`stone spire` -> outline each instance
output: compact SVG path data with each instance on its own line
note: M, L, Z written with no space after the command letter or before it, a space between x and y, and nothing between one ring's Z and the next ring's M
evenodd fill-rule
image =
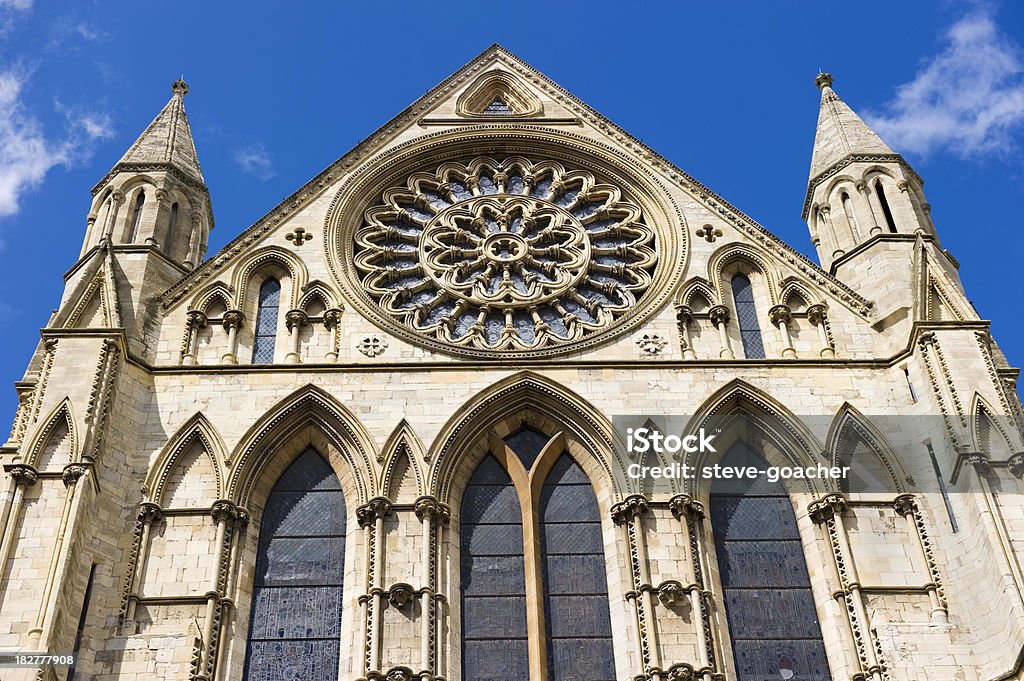
M114 167L114 170L143 166L171 166L194 180L204 184L203 177L186 113L183 100L189 89L185 81L179 79L172 83L172 96L170 100Z
M892 149L882 141L874 131L845 103L841 100L832 88L832 75L827 73L819 73L815 81L821 92L821 101L810 170L811 181L824 171L848 156L856 154L880 154L895 155Z

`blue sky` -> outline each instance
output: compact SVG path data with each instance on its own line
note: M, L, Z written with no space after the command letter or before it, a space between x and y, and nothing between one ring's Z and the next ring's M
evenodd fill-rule
M91 189L167 101L170 82L183 73L192 88L186 103L217 220L209 248L212 254L332 161L493 42L501 43L807 254L814 255L801 215L819 99L813 80L819 68L834 73L836 91L879 130L920 172L942 244L958 259L968 293L1014 366L1024 363L1024 321L1011 278L1022 256L1021 208L1024 197L1024 7L1021 3L863 2L854 12L842 4L814 2L717 3L569 2L535 7L511 3L279 3L262 9L252 3L55 2L0 0L0 357L0 413L11 417L16 403L12 382L20 378L50 312L60 298L63 274L79 255Z

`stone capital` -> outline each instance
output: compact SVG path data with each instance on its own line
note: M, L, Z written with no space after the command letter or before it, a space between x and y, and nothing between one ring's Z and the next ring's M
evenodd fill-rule
M150 502L144 502L139 505L136 517L137 520L144 523L151 523L159 521L162 517L162 510L157 504Z
M241 329L244 323L245 317L243 312L239 310L230 310L224 313L222 324L226 330L235 329Z
M81 464L72 463L65 466L62 472L62 480L66 487L69 487L77 483L77 482L87 471L87 467Z
M16 485L27 487L32 486L38 480L38 474L35 468L27 464L21 463L17 464L11 464L4 467L14 480Z
M615 524L620 525L632 520L646 512L648 505L647 499L642 495L632 495L611 507L611 518Z
M691 320L693 316L692 309L688 306L681 304L675 305L676 319L679 326L680 330Z
M930 345L934 344L936 341L936 337L934 332L930 331L927 331L920 334L917 340L917 344L923 348Z
M1019 479L1024 479L1024 452L1018 452L1010 457L1007 462L1007 467L1010 473L1015 477Z
M807 308L807 316L809 323L815 326L821 325L827 319L827 307L823 304L819 303L811 305Z
M196 328L198 329L205 328L208 322L208 319L205 313L197 310L190 310L187 314L187 322L191 328Z
M340 309L332 308L325 311L323 315L323 322L325 327L329 330L339 325L341 321L343 312Z
M364 505L357 508L356 513L358 522L361 527L367 527L374 524L378 518L382 518L386 516L391 512L392 508L391 502L387 499L382 497L377 497L372 499Z
M210 511L211 515L215 521L219 523L223 521L230 523L235 522L239 517L239 509L236 504L228 500L221 499L214 502Z
M441 503L435 498L431 496L418 497L414 504L414 511L418 519L435 519L441 522L446 522L450 516L450 512L447 506Z
M893 505L894 510L901 516L905 516L912 513L917 513L918 507L915 497L911 494L901 494L894 500Z
M814 523L819 524L832 519L846 511L847 505L846 499L841 494L829 494L819 500L814 501L808 506L809 516Z
M782 304L773 306L769 310L769 319L772 324L777 326L781 323L788 323L791 318L791 311L789 306Z
M725 305L716 305L709 309L709 317L714 325L717 326L728 323L730 319L730 311Z
M704 516L704 505L687 494L680 494L671 498L668 503L670 509L676 518L689 517L693 517L700 521Z
M289 331L296 327L300 328L308 323L308 316L305 311L298 309L288 310L285 316L286 327Z

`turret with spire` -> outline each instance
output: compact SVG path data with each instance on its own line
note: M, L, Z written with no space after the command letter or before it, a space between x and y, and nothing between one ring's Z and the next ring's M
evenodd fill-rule
M803 214L822 266L876 302L883 317L911 319L916 316L925 254L930 253L950 286L962 289L956 270L956 260L941 250L922 189L923 181L906 160L891 148L835 93L831 74L819 72L815 81L822 94Z
M171 84L172 98L114 166L93 190L93 204L88 219L88 230L82 253L84 255L104 241L114 245L148 246L154 248L185 269L195 268L205 253L209 232L213 224L209 195L202 173L184 106L184 98L190 87L180 79Z

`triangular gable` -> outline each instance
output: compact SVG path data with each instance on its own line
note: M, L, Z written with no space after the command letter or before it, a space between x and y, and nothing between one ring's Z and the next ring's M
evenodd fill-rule
M445 102L449 102L470 83L478 85L492 76L511 81L527 95L539 93L565 111L544 111L534 122L538 124L587 124L639 156L699 202L708 210L719 215L741 233L777 257L789 263L816 284L824 286L849 307L865 318L872 314L872 303L793 248L712 191L564 89L499 45L493 45L365 139L269 212L220 251L161 295L163 309L168 309L226 266L240 254L258 242L279 224L331 189L341 175L350 171L357 163L396 138L414 124L431 120L428 116ZM481 111L495 102L495 95L481 105ZM571 112L575 117L566 119L563 112ZM481 122L495 118L479 116ZM447 118L435 122L452 123Z
M113 276L113 262L111 253L107 250L102 253L102 258L97 258L83 274L78 285L51 325L58 328L121 328L120 310L116 286Z

